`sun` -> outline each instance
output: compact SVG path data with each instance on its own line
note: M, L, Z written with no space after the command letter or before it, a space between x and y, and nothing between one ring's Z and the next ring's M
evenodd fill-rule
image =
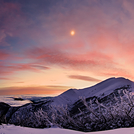
M72 30L70 33L73 37L75 35L75 31Z

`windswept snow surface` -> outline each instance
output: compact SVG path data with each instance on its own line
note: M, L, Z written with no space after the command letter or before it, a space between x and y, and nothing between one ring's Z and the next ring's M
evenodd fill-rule
M30 128L17 126L11 125L7 125L3 124L5 125L0 125L0 134L127 134L125 133L130 134L134 134L134 128L123 128L112 130L105 131L91 132L82 132L71 130L58 128L54 128L40 129Z

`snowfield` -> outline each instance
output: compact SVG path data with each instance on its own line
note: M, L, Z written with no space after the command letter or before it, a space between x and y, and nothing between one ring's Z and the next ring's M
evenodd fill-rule
M105 131L91 132L80 132L72 130L57 128L52 128L40 129L30 128L17 126L11 125L2 124L4 125L0 125L0 134L127 134L125 133L130 134L134 134L134 128L124 128L112 130Z

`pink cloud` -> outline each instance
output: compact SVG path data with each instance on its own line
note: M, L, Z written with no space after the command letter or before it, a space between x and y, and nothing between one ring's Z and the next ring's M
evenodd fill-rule
M11 80L11 79L4 77L0 77L0 80Z
M134 78L133 74L132 74L124 69L114 68L112 69L106 70L102 70L102 71L95 73L100 76L105 76L109 77L113 76L120 77L125 77L130 79L134 79Z
M75 53L65 52L66 48L64 50L62 46L62 49L61 49L56 46L56 48L52 48L44 47L41 48L37 47L30 49L27 53L27 55L29 59L33 59L38 63L51 66L56 66L54 65L61 67L65 69L66 68L75 70L88 71L94 73L95 75L106 76L110 76L108 77L115 76L122 76L130 78L133 78L133 74L129 74L131 73L121 67L121 64L116 61L114 61L114 56L109 54L110 55L101 52L99 51L94 51L83 53Z
M9 76L16 73L16 72L25 71L29 71L38 72L38 73L42 71L42 70L46 70L51 68L42 65L34 64L17 64L3 65L1 63L0 68L0 75L3 77L1 79L5 80L3 79L7 80Z
M43 69L50 69L46 66L55 66L77 70L87 71L91 71L95 74L100 74L104 76L117 76L123 75L133 77L126 72L128 71L122 68L122 62L118 62L122 57L129 65L133 65L132 61L134 61L133 57L134 55L133 50L134 52L133 26L134 22L133 15L133 7L129 1L121 1L115 2L115 6L117 4L122 5L123 10L110 10L110 13L104 12L103 7L99 6L94 6L99 4L98 0L93 7L92 2L87 1L87 6L82 5L77 8L73 8L68 12L66 12L66 15L62 12L59 11L67 8L61 4L57 9L56 5L54 10L56 14L51 14L46 16L42 13L35 17L39 23L40 21L40 25L36 25L34 21L26 16L21 10L21 5L18 4L8 3L7 2L0 5L0 18L4 15L2 30L0 32L0 45L6 46L10 45L5 41L6 35L13 37L17 36L22 40L16 45L24 46L25 50L30 47L32 48L27 53L23 53L22 60L20 54L12 56L7 53L1 50L0 53L0 59L3 60L7 59L12 58L11 62L15 62L19 61L19 55L21 61L28 58L33 61L34 59L34 63L22 64L24 63L12 64L10 63L5 65L1 64L0 67L0 74L5 75L12 74L16 72L25 70L38 72ZM71 37L69 33L73 28L76 32L75 36ZM37 46L39 47L28 46L24 45L29 43L30 41ZM127 10L132 18L128 20L128 16L124 14ZM11 52L12 54L15 52Z
M101 80L91 77L87 76L77 75L69 75L68 77L72 79L75 79L87 81L100 82Z
M5 51L4 50L0 50L0 60L4 60L8 58L10 55Z
M46 47L38 48L40 47L36 47L34 48L33 48L27 52L28 58L37 60L40 63L45 64L58 65L62 67L65 66L63 67L67 66L78 69L86 69L90 67L94 68L98 67L102 67L106 68L110 66L114 66L114 63L115 64L111 56L102 53L100 52L91 52L75 54L66 52L65 53L63 49L61 50L58 48L50 48Z

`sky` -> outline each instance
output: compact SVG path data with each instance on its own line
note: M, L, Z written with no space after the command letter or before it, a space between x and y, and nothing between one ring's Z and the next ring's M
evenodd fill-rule
M110 77L124 77L134 81L134 68L133 70L134 62L134 0L37 0L0 0L0 95L32 94L41 94L54 96L63 92L70 88L75 88L79 89L89 87Z

